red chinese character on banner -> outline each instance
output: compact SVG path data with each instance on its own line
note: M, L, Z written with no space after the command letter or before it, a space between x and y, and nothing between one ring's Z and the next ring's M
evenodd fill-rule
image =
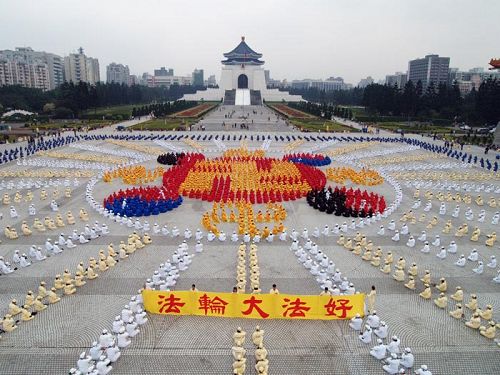
M181 302L181 298L175 297L175 295L171 294L168 298L166 295L158 295L158 305L162 305L159 311L161 313L174 313L178 314L181 312L179 308L185 305L185 303Z
M325 316L332 316L332 315L342 319L346 317L347 315L347 311L352 309L354 307L352 306L348 306L348 305L350 301L346 299L341 299L335 300L331 297L329 301L326 305L323 306L325 307L327 312ZM335 311L340 311L338 310L342 310L342 312L340 316L335 313Z
M256 297L252 295L250 299L246 300L243 301L244 304L249 304L249 308L245 311L241 311L243 315L250 315L252 312L254 308L260 316L265 319L269 317L269 314L268 314L261 309L258 305L263 302L263 300L259 300L255 298Z
M286 317L289 312L291 313L287 316L292 318L295 317L304 317L306 316L305 312L309 311L310 309L311 308L306 306L306 302L302 302L298 297L294 302L287 298L284 298L284 302L286 302L286 304L282 305L282 307L287 309L283 312L283 316Z
M223 315L225 314L225 308L228 303L217 296L215 298L211 299L206 295L208 294L205 294L199 298L199 309L205 311L205 315L207 315L209 309L211 313Z

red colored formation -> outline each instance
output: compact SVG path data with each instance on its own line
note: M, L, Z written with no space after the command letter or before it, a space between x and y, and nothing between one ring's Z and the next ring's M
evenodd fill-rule
M326 184L327 179L324 173L320 170L316 168L306 165L299 163L294 164L299 170L302 176L311 187L313 189L319 189L323 188ZM306 194L302 195L305 196Z
M163 186L173 191L179 192L179 187L185 179L192 168L197 161L205 158L203 154L195 153L188 153L183 157L179 159L177 165L174 166L166 171L163 176Z

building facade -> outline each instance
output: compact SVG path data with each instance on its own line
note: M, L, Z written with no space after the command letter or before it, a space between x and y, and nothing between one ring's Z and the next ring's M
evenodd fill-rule
M93 85L100 81L99 63L97 58L88 57L84 54L83 49L80 47L77 53L64 57L65 81L77 83L80 82L85 82Z
M195 69L192 74L192 85L195 86L204 86L204 73L203 69Z
M459 88L462 95L466 95L467 94L474 89L478 90L482 82L488 79L495 79L500 80L500 72L496 71L486 71L482 68L473 68L467 71L461 71L457 68L450 68L448 75L448 85L452 85L457 84Z
M155 69L154 72L154 76L173 76L174 74L174 70L172 69L167 69L164 67L159 68L161 69Z
M361 79L357 86L357 87L362 88L364 88L369 85L374 83L373 77L369 76L367 78Z
M0 51L0 57L2 68L2 78L0 78L0 84L10 85L11 84L18 84L27 87L39 88L45 90L52 90L64 82L64 75L63 58L55 54L49 53L42 51L35 51L29 47L17 47L14 51L10 50L6 50ZM46 65L46 70L42 67ZM47 76L47 82L44 81Z
M217 84L215 75L210 75L207 79L207 86L212 87L217 85L215 84Z
M345 83L343 78L339 77L331 77L325 80L302 79L304 80L293 80L291 83L291 88L299 90L304 89L315 88L321 91L329 92L332 91L346 90L348 87Z
M169 87L173 85L192 85L192 76L169 76L171 75L166 76L164 75L156 76L147 75L147 86L152 87Z
M404 87L407 82L407 73L397 72L393 75L387 75L385 79L385 83L386 85L394 87L395 86L399 88L400 89L404 88Z
M106 68L106 83L116 83L121 84L130 85L130 74L129 67L123 64L111 63Z
M198 91L194 94L185 94L183 98L186 100L213 100L218 101L222 100L226 105L261 105L263 100L270 101L300 101L303 97L296 95L291 95L287 92L267 88L265 75L263 67L264 61L261 60L262 54L250 49L243 36L240 43L231 51L223 54L225 59L221 61L222 65L221 76L219 83L219 88L209 88L205 90Z
M448 76L450 57L441 57L438 55L433 54L431 55L427 55L423 58L412 60L408 62L408 81L412 81L415 85L420 80L424 89L432 82L437 86L442 83L448 83Z
M28 63L20 61L10 60L4 59L0 57L0 86L20 85L24 87L40 89L46 91L51 89L50 83L49 70L47 64L43 63Z

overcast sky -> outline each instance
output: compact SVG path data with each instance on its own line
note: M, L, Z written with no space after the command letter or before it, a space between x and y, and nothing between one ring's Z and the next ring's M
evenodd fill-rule
M66 55L82 46L88 56L99 58L102 81L105 80L105 66L111 62L127 64L133 74L152 73L154 69L163 66L173 68L176 75L188 75L195 68L205 69L205 77L213 73L219 81L222 53L232 50L244 35L250 47L264 55L265 65L275 79L327 78L331 76L340 76L350 83L357 84L360 79L369 75L377 80L397 71L406 71L408 60L432 53L451 57L450 66L465 69L487 66L491 57L500 57L500 0L231 0L30 0L0 0L0 49L11 49L20 46Z

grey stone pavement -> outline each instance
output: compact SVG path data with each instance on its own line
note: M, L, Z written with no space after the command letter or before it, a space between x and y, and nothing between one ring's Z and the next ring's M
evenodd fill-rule
M229 131L258 132L267 132L272 131L276 132L293 131L294 127L287 124L285 119L264 106L229 106L221 105L195 124L192 130L201 130L203 126L208 131ZM248 128L241 128L241 125L244 125Z
M255 374L252 364L254 350L248 337L258 323L265 331L264 343L269 352L270 373L287 375L304 374L383 374L382 364L369 355L370 345L363 344L345 321L270 321L193 317L170 317L149 315L149 320L112 368L115 374L231 374L231 336L239 325L247 331L247 374ZM80 352L88 350L103 328L110 329L114 318L160 264L170 258L182 239L153 235L153 244L137 251L95 280L90 280L72 296L66 296L28 322L21 322L18 329L0 337L0 374L64 374L75 365ZM500 374L500 347L448 315L455 305L451 299L445 312L417 295L423 288L419 281L415 293L335 243L339 237L332 235L315 241L360 292L368 292L372 284L377 286L376 311L389 326L389 334L401 337L402 347L411 347L415 357L415 367L426 363L434 374ZM481 208L486 211L485 223L469 222L470 232L476 224L482 231L479 243L470 242L469 237L457 238L452 234L465 220L464 215L467 205L461 203L460 218L450 217L456 202L446 202L448 213L443 217L438 214L439 201L433 200L432 212L427 212L428 220L433 214L439 217L438 226L427 231L428 239L439 233L445 247L453 238L458 244L458 254L449 254L443 261L436 258L437 249L432 246L430 254L420 253L421 242L411 249L405 245L408 235L402 235L399 242L392 241L390 230L383 237L376 234L379 226L393 219L401 226L399 219L413 205L413 190L403 185L403 200L399 209L389 218L345 234L352 238L358 230L385 252L392 251L396 260L403 255L408 265L417 262L420 278L426 268L431 271L433 281L446 276L450 295L458 285L463 287L467 300L470 293L477 293L480 308L489 303L494 306L494 319L500 322L500 285L491 281L497 271L486 267L482 276L471 272L476 265L469 262L463 269L453 264L461 253L467 255L474 246L486 262L492 253L500 258L498 241L492 249L484 245L486 234L499 229L491 224L491 218L498 208L478 207L474 202L470 205L476 217ZM48 237L54 239L60 232L69 233L74 229L81 231L85 224L77 218L80 207L88 209L91 224L96 220L108 223L111 233L41 262L0 277L0 315L4 315L12 298L23 301L28 289L36 293L39 282L45 280L50 287L55 275L67 268L73 273L80 260L86 261L112 242L116 247L132 230L104 218L90 208L84 199L86 179L80 179L80 185L72 188L72 198L63 198L64 187L60 187L59 205L61 213L71 210L76 218L76 225L12 240L1 234L0 255L10 260L16 248L27 253L31 243L42 247ZM237 244L204 241L204 252L195 256L188 270L181 274L175 289L186 290L194 282L201 291L231 291L236 278ZM259 244L259 264L261 268L261 289L266 292L275 282L282 293L315 294L321 292L314 278L298 261L289 248L290 242L275 242ZM315 211L303 200L283 203L288 214L285 224L289 232L294 228L298 231L342 223L345 219ZM212 207L210 203L186 198L183 204L174 211L150 218L150 223L194 230L201 225L201 215ZM0 205L1 224L15 226L19 233L21 220L34 221L27 215L27 203L12 203L19 213L19 219L10 219L8 205ZM32 189L38 217L53 216L49 204L53 188L48 187L49 200L40 201L40 189ZM119 179L110 183L98 182L94 190L95 198L100 200L123 186ZM387 183L374 187L359 187L384 194L388 203L394 199L394 189ZM272 141L268 150L272 156L281 157L286 143ZM375 144L363 151L382 150L399 146L392 144ZM440 233L447 219L452 219L454 228L449 235ZM419 234L427 223L409 224L411 233ZM83 154L88 152L64 146L60 151ZM263 143L247 139L249 149L259 148ZM118 147L103 141L92 144L113 149ZM0 171L20 168L10 163L1 166ZM233 233L234 225L222 224L225 233ZM225 141L227 147L239 147L239 141ZM158 164L153 159L143 165L153 169ZM257 134L261 129L257 127L240 134ZM419 217L427 200L422 198L423 205L414 211ZM324 152L346 145L339 143L320 151ZM312 144L306 141L296 151L308 149ZM0 198L5 191L13 198L16 190L0 190ZM180 140L175 145L195 151ZM214 148L213 142L200 142L203 147ZM272 120L266 129L278 132ZM220 120L220 114L215 110L213 124ZM497 195L482 192L485 200ZM193 252L195 240L191 238L189 252ZM497 178L484 182L500 185ZM426 164L436 163L436 159L430 159ZM344 165L334 160L332 166ZM410 154L425 153L417 149ZM205 118L207 125L213 120Z

